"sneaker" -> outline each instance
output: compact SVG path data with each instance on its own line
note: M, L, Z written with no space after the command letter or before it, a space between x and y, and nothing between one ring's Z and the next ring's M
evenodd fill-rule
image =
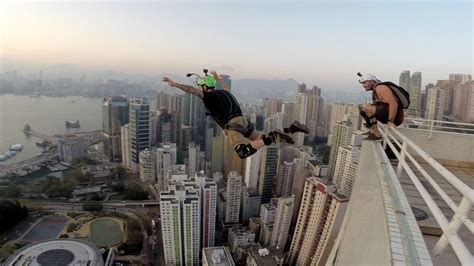
M276 144L285 143L294 144L294 140L287 134L286 134L280 130L274 130L267 135L270 137L271 137L273 143Z
M374 134L370 131L368 131L363 133L360 135L367 136L372 135Z
M298 132L302 132L306 134L310 133L309 132L309 130L307 126L303 124L298 121L295 120L290 126L289 128L289 132L292 134Z
M382 139L382 137L380 136L376 136L375 134L371 134L369 135L365 138L362 140L372 140L377 141Z

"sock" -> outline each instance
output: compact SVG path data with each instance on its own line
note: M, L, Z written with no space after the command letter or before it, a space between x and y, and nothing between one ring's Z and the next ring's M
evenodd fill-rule
M271 145L273 141L272 138L264 135L262 135L262 139L264 143L266 146Z

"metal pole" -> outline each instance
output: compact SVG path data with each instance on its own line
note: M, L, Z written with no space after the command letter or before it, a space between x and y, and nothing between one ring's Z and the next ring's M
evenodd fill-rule
M468 197L463 197L463 198L457 210L448 226L445 228L443 228L444 233L443 234L433 249L434 256L439 256L445 249L449 243L448 236L457 235L458 230L463 223L463 220L467 218L467 213L471 210L472 204L467 198ZM469 258L464 258L464 261L459 257L462 263L466 262L470 261L471 266L474 262L472 256L469 261ZM457 251L453 245L453 250Z
M403 140L403 144L402 144L400 156L399 161L397 168L397 172L396 173L397 177L400 177L402 172L403 167L402 162L406 161L405 160L406 155L407 151L407 142L404 138Z

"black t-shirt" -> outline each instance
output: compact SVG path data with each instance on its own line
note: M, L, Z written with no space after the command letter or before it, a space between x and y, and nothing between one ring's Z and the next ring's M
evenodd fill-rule
M242 115L242 111L238 102L235 98L229 91L219 90L212 90L204 92L204 93L202 98L205 106L210 114L216 122L218 124L223 128L229 121L231 119L237 116Z

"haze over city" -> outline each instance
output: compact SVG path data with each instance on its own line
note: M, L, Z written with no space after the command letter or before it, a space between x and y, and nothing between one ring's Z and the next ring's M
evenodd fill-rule
M134 74L157 75L172 73L179 75L205 67L214 68L235 78L284 79L293 78L300 82L315 84L327 90L359 90L354 74L359 71L373 73L385 80L396 80L400 71L406 69L423 72L425 81L441 79L451 73L472 73L472 2L468 1L337 1L332 3L325 1L291 3L287 2L251 1L217 3L204 1L200 2L139 2L113 1L101 3L89 2L7 2L1 2L0 15L0 29L1 35L0 62L2 71L25 69L35 73L43 67L45 77L62 73L56 70L46 71L51 66L69 66L82 72L111 70Z

